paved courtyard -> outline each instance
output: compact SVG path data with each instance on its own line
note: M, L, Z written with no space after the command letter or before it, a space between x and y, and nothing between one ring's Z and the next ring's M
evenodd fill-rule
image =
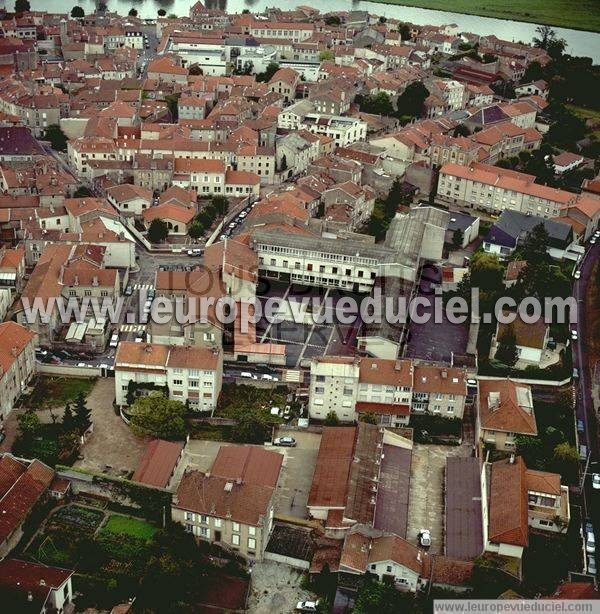
M94 431L85 444L81 447L81 454L84 458L75 463L75 467L79 467L96 472L104 472L113 475L125 476L135 470L142 456L148 439L136 437L131 431L129 427L114 411L112 404L115 396L114 389L114 378L99 378L87 398L87 405L91 412L91 418L94 424Z
M300 601L315 598L310 593L300 587L302 572L285 565L275 562L266 561L252 565L252 583L248 607L248 612L252 614L290 613L295 611L296 604Z
M471 456L471 447L468 443L460 446L449 446L414 444L411 469L410 498L409 496L407 539L410 543L417 544L417 537L420 529L430 529L432 543L430 553L443 553L444 537L443 533L444 521L444 480L446 459L451 456Z

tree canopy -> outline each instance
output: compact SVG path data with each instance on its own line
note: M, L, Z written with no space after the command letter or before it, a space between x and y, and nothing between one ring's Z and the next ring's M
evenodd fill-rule
M72 8L71 13L71 17L75 18L77 19L82 18L85 16L85 12L83 8L80 6L76 5Z
M156 218L152 220L148 229L148 238L151 243L159 243L163 241L167 238L168 234L168 227L167 222L161 219Z
M182 402L170 399L163 394L151 394L136 399L131 407L131 427L134 433L139 436L150 436L158 438L175 440L185 438L185 407Z
M66 136L58 124L52 124L45 129L42 139L49 141L52 148L57 151L66 152L68 140Z

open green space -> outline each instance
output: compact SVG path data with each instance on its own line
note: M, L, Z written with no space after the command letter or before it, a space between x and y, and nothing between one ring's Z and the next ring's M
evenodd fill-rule
M95 383L95 379L81 378L45 377L41 376L36 380L33 391L27 400L25 404L32 409L46 409L65 406L67 402L74 401L80 392L87 396Z
M584 121L592 120L597 126L592 128L592 132L588 135L591 137L600 140L600 111L583 107L567 104L566 107L569 111Z
M581 0L574 2L567 0L490 0L481 4L467 0L382 0L378 3L411 6L420 8L460 13L527 22L538 23L597 32L600 32L600 15L597 0Z
M106 523L102 528L102 532L106 532L114 534L124 534L136 538L147 540L151 540L156 532L156 528L147 522L134 518L118 515L111 515L108 519Z

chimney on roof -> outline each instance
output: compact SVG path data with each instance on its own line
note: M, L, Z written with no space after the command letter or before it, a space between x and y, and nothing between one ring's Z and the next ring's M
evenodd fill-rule
M40 579L40 586L46 586L46 583L44 579L42 579L44 578Z
M72 285L77 286L79 285L79 279L78 275L75 275L74 280L74 284Z
M512 464L516 463L515 462L515 454L513 453L512 452L509 459L509 463Z
M145 352L150 353L152 352L152 346L149 344L145 346Z
M18 349L15 345L13 348L12 346L11 352L14 358L18 356Z
M447 379L448 375L448 373L446 369L442 369L441 372L441 378L443 379Z

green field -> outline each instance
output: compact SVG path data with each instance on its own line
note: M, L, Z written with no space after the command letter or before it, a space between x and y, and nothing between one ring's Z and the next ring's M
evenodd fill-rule
M69 378L41 376L36 381L33 392L27 400L26 405L34 409L44 409L58 407L64 407L67 402L74 401L80 392L87 396L95 383L95 379L91 378Z
M383 4L392 4L410 6L422 8L520 21L546 24L563 27L600 32L600 9L598 0L580 0L576 2L569 0L490 0L483 4L467 0L378 0Z
M585 121L590 120L594 120L595 124L597 124L597 127L593 129L590 134L593 138L600 139L600 111L596 111L594 110L567 104L566 107L572 113Z
M144 521L128 517L117 515L113 515L108 518L106 524L102 527L102 531L114 534L124 534L147 541L152 539L156 530L152 525Z

